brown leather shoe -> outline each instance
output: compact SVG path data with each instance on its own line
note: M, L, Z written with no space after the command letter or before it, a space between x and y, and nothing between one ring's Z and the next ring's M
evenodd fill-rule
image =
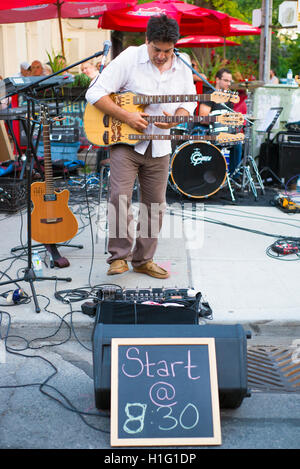
M127 261L119 259L114 261L110 264L110 265L107 275L111 275L120 274L129 270L128 266Z
M133 267L133 270L138 273L143 273L155 278L164 279L168 278L170 276L169 272L164 269L156 264L151 260L146 263L138 267Z

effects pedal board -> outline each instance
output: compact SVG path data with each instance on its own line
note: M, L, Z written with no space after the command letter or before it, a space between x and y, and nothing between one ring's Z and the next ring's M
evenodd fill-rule
M125 289L114 287L106 287L99 289L97 295L100 301L124 301L141 303L147 301L161 302L170 301L190 300L195 301L198 294L194 289L170 288L152 288L144 289L146 288Z
M98 289L96 296L92 302L88 301L81 305L82 312L90 316L95 316L97 307L98 304L102 302L114 302L133 304L150 303L154 304L173 303L179 303L195 310L200 316L208 319L212 319L212 311L208 303L203 301L202 294L191 288L141 288L130 289L107 285Z

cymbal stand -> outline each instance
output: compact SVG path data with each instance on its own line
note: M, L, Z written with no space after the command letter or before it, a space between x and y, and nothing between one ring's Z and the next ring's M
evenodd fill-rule
M259 187L264 195L264 185L261 177L259 173L258 168L254 159L251 154L252 140L252 124L248 118L246 122L244 134L245 134L245 139L243 157L241 162L234 172L230 175L230 179L243 191L246 191L249 186L256 200L258 199L257 187ZM247 107L247 116L251 115L252 111L252 98L251 93L247 86L246 88L247 97L245 102ZM242 174L242 180L240 184L233 178L238 174Z
M234 191L231 183L236 181L233 181L230 176L227 170L226 176L226 180L223 186L221 187L223 188L227 185L230 192L231 198L233 203L234 202L236 201L234 194Z

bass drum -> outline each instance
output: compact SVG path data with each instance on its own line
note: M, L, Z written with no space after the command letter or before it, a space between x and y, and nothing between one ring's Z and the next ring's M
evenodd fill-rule
M172 156L170 169L171 183L176 191L179 191L187 197L196 198L203 198L211 196L219 190L224 183L226 178L227 168L226 160L220 150L214 145L204 142L187 142L178 147Z

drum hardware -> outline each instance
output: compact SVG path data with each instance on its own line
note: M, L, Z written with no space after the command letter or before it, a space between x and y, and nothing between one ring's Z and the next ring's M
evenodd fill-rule
M264 185L254 158L251 155L250 149L252 145L252 122L247 118L244 133L245 135L244 150L242 159L240 163L233 173L230 176L231 181L241 190L245 192L249 186L254 196L256 201L258 197L257 188L258 186L261 190L263 195L265 193L264 189ZM247 98L245 102L247 107L247 115L252 115L252 98L251 93L246 86ZM238 183L234 178L239 175L241 175L241 183Z

